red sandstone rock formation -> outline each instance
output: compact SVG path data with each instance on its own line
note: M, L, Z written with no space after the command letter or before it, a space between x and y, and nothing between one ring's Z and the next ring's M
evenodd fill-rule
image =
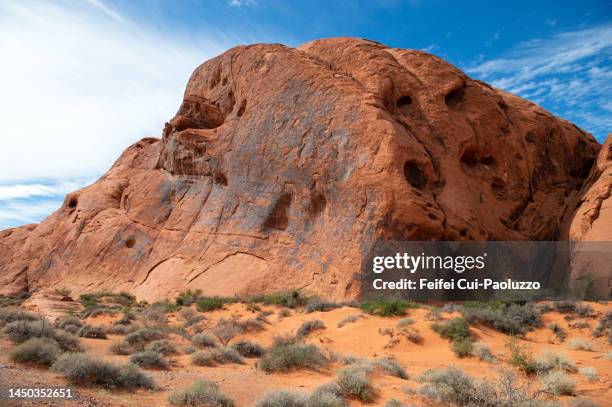
M188 83L183 102L176 116L167 123L161 139L146 138L128 148L100 181L67 196L62 207L38 225L4 231L0 237L0 292L64 285L76 293L100 289L129 290L145 300L168 296L186 288L201 288L205 294L232 295L297 288L335 298L354 297L359 291L358 274L362 256L377 239L454 239L554 240L560 238L582 194L595 203L603 195L582 189L600 146L592 136L532 103L472 79L447 62L424 52L389 48L372 41L342 38L315 41L294 49L279 45L254 45L234 48L198 67ZM593 184L593 188L610 190L609 174ZM580 210L574 221L578 229L584 212Z

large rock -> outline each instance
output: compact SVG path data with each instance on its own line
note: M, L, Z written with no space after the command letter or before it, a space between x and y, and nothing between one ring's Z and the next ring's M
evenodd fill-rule
M166 125L161 140L149 138L130 146L100 181L67 196L63 206L38 226L4 232L0 269L2 292L58 286L70 287L74 293L101 289L130 290L144 300L170 296L185 288L200 288L206 294L239 295L298 288L332 298L354 298L359 292L358 274L362 257L378 239L554 240L561 237L600 146L590 135L532 103L472 79L447 62L425 52L389 48L367 40L339 38L311 42L295 49L279 45L254 45L234 48L198 67L188 83L183 102L176 116Z

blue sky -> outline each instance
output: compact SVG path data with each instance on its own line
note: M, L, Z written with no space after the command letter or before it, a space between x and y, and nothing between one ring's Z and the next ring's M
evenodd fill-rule
M295 46L321 37L348 36L368 38L391 46L426 50L448 60L472 76L532 100L595 135L601 142L612 129L612 1L515 1L511 2L414 0L328 1L229 0L207 1L177 1L77 0L35 1L7 0L0 2L0 90L0 118L3 125L0 155L0 229L39 221L60 206L65 194L99 178L128 145L144 136L159 136L164 122L176 113L188 76L198 64L237 44L272 42Z

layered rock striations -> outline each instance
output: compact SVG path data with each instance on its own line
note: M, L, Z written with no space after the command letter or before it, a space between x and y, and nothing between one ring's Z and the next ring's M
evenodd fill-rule
M599 175L596 181L591 169L601 147L592 136L530 102L469 78L461 70L430 54L412 50L395 49L367 40L343 38L314 41L295 49L279 45L257 45L236 47L198 67L190 78L179 113L166 124L161 139L147 138L129 147L106 174L95 183L67 196L63 206L40 224L4 231L0 236L0 290L4 292L66 285L76 293L101 289L128 290L147 300L168 296L186 288L200 288L205 294L240 295L299 288L331 298L350 298L358 295L361 258L380 239L431 240L555 240L577 235L585 239L600 237L597 220L584 227L585 216L598 218L609 209L610 176Z

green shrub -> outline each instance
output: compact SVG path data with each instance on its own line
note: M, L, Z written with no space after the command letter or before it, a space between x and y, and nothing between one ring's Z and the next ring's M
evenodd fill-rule
M28 292L22 292L18 294L11 296L0 295L0 307L17 307L21 305L27 299L32 295Z
M83 325L78 332L78 337L83 337L99 339L107 339L105 328L103 326L99 326Z
M250 299L251 302L260 303L267 305L278 305L290 308L295 308L306 305L308 298L304 297L297 291L291 291L289 292L283 292L267 294L254 297Z
M193 336L191 341L193 345L199 348L206 348L210 347L213 348L218 346L218 343L216 339L211 335L203 333L201 333Z
M265 352L264 348L260 345L254 342L243 340L233 343L232 348L235 350L242 356L248 358L261 357Z
M214 366L218 364L226 364L230 363L243 364L244 362L237 351L230 348L215 348L204 351L200 351L192 354L191 360L193 364L201 366Z
M151 310L155 310L159 313L164 314L171 313L177 311L180 307L180 306L176 304L171 302L167 299L163 300L154 302L150 307L147 307ZM164 319L165 321L165 317L164 315Z
M366 403L372 402L375 398L375 392L370 382L370 372L362 366L356 365L358 366L351 366L340 370L338 374L337 383L344 395L351 397L354 397Z
M529 303L524 305L501 303L494 303L469 303L461 307L461 312L468 323L479 323L483 325L488 326L501 332L512 335L522 335L542 325L541 316L542 310Z
M64 351L76 351L80 350L80 345L78 340L75 336L63 331L59 329L54 329L49 323L44 320L40 320L38 321L14 321L5 326L2 332L8 336L11 341L18 344L22 343L31 338L40 337L46 337L54 339Z
M200 297L196 303L198 310L202 312L207 312L215 310L222 309L225 304L232 302L230 299L219 297Z
M173 392L169 397L170 404L174 406L203 407L234 407L235 403L227 396L220 391L218 385L212 382L198 380L191 387Z
M492 362L496 361L496 358L491 351L489 347L482 343L478 342L472 344L472 355L484 361L488 362Z
M472 355L473 349L473 341L469 338L466 338L454 341L453 340L451 347L452 351L460 358L464 358Z
M115 341L111 343L110 349L111 353L118 355L128 355L132 353L133 352L133 348L128 344L123 341Z
M403 379L408 380L409 376L403 367L397 362L392 358L388 357L384 357L386 358L381 358L375 359L373 363L375 367L381 370L387 374L393 376Z
M537 368L535 360L532 356L531 351L527 347L519 345L517 341L511 339L506 345L506 346L510 352L510 357L508 363L518 368L528 375L532 374L537 372Z
M148 376L144 375L134 364L119 365L96 359L81 353L65 353L59 357L52 367L52 370L62 373L67 380L71 383L79 385L100 385L109 388L132 388L141 387L151 389L155 387L153 380Z
M330 311L334 309L340 308L342 305L330 302L324 301L317 297L311 297L308 301L306 306L304 310L306 313L319 312L325 312Z
M143 368L162 369L168 368L168 364L161 353L148 350L144 350L146 351L135 353L129 358L129 362Z
M306 344L295 338L276 338L272 346L261 359L260 368L265 371L270 372L280 371L284 372L296 369L318 369L327 365L329 361L316 345Z
M178 306L189 306L195 303L201 295L201 290L192 290L188 289L188 290L180 292L175 301Z
M399 320L398 320L396 324L399 328L402 328L411 325L415 323L415 320L411 318L403 318Z
M540 378L542 385L543 391L557 396L562 395L575 395L575 382L571 378L561 371L551 371L545 375Z
M61 329L65 329L65 327L70 325L74 325L80 328L82 325L83 327L83 322L78 317L74 316L66 316L56 321L56 326Z
M298 328L297 332L297 336L301 337L305 337L309 335L312 331L325 329L325 324L320 320L308 320L310 321L306 321Z
M286 390L273 390L275 391L270 391L257 398L255 402L255 407L307 407L307 397L304 393L293 392Z
M96 307L98 304L98 297L92 294L82 294L79 296L79 300L81 303L85 308L89 308Z
M572 349L577 350L591 351L593 350L593 346L592 342L584 338L574 338L568 342L568 346Z
M452 341L458 341L470 338L470 333L469 326L465 319L461 318L455 318L448 321L441 323L437 323L431 324L431 328L436 332L443 338L448 339Z
M366 313L385 317L396 316L403 316L407 309L421 308L419 304L406 300L395 298L383 298L381 299L368 301L361 303L360 308Z
M31 338L16 346L10 353L10 358L16 362L30 362L49 366L53 364L57 358L61 353L61 349L58 343L52 338L43 337L41 338Z
M147 345L145 350L159 353L163 355L171 355L179 353L176 346L172 341L163 339L157 340L152 342Z
M143 350L146 345L151 342L155 340L163 339L164 335L160 331L147 328L142 328L127 335L124 339L125 343L129 345L137 350Z

